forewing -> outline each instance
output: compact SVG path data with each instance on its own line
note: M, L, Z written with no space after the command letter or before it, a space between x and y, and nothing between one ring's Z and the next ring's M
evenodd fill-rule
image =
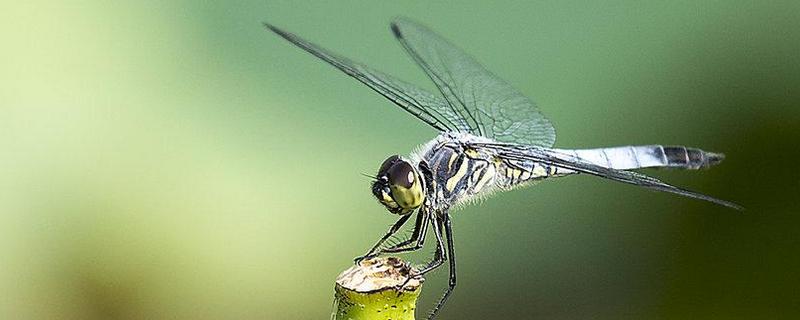
M551 149L536 147L507 144L479 143L471 143L470 147L477 149L486 148L501 158L515 160L521 160L525 159L542 162L562 168L597 176L608 179L652 189L676 194L688 197L707 201L738 210L744 210L741 206L737 204L674 186L652 177L636 172L612 169L600 166L584 161L579 158Z
M456 114L466 121L473 133L492 138L497 141L551 147L555 140L555 131L549 120L541 113L536 104L504 81L487 70L471 57L428 28L406 19L397 19L391 24L392 31L403 46L434 82Z
M390 100L403 109L429 125L440 131L449 131L470 132L470 128L461 116L455 113L451 107L439 96L418 87L335 54L301 38L291 33L265 23L267 28L304 50L330 64L352 77L358 80Z

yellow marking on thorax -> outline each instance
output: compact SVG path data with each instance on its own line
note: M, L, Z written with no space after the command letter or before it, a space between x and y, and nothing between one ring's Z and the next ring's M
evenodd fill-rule
M551 175L555 175L557 170L557 167L552 165L551 165L549 169L550 176Z
M483 176L480 180L476 182L473 188L473 192L476 193L483 189L486 185L494 176L496 172L496 170L495 166L490 164L486 167L485 172Z
M452 169L452 165L455 160L457 157L457 153L453 152L453 154L452 152L448 161L447 168L448 172L449 171Z
M525 171L521 174L520 179L523 181L530 179L531 175L530 171Z
M479 155L478 151L474 149L465 149L464 152L468 157L475 159L477 159Z
M463 158L459 166L457 171L453 176L448 179L445 186L448 191L452 192L458 182L459 181L465 176L467 169L467 159Z
M471 179L473 182L477 182L480 177L482 170L474 170L472 175Z
M522 172L521 170L517 169L513 169L512 171L513 179L518 180Z

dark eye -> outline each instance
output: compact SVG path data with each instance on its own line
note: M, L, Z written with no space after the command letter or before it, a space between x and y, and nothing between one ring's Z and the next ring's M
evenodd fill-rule
M390 167L387 172L388 178L391 185L400 186L404 188L411 188L414 183L414 178L413 169L410 164L404 161L399 161Z
M394 163L399 161L400 159L398 155L393 155L388 158L383 162L378 171L378 176L383 176L381 175L387 174L387 171Z

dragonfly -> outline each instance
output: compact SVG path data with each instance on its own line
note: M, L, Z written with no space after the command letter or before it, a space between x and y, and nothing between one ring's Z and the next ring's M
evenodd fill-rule
M389 24L393 35L439 90L436 94L334 53L268 23L265 27L302 49L333 66L380 94L411 115L436 130L439 134L407 157L392 155L381 164L371 184L372 195L391 213L398 215L398 219L371 249L356 262L383 254L409 252L423 248L430 227L435 238L435 250L430 261L422 265L412 277L421 276L448 263L449 281L444 293L428 315L428 319L433 319L451 295L456 285L456 263L450 210L487 195L551 178L585 174L697 199L740 210L737 204L668 184L658 179L632 170L646 168L702 169L719 164L725 155L684 146L640 145L584 149L555 148L555 129L533 101L483 67L473 58L430 29L407 18L397 18ZM384 244L409 221L413 215L415 219L413 231L407 238L391 245Z

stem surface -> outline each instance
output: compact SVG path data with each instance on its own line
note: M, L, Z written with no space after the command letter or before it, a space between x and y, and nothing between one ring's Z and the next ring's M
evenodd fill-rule
M334 308L332 320L415 320L414 314L416 303L424 278L416 277L408 280L409 273L416 273L414 269L400 259L393 257L377 258L365 260L341 273L336 281Z

